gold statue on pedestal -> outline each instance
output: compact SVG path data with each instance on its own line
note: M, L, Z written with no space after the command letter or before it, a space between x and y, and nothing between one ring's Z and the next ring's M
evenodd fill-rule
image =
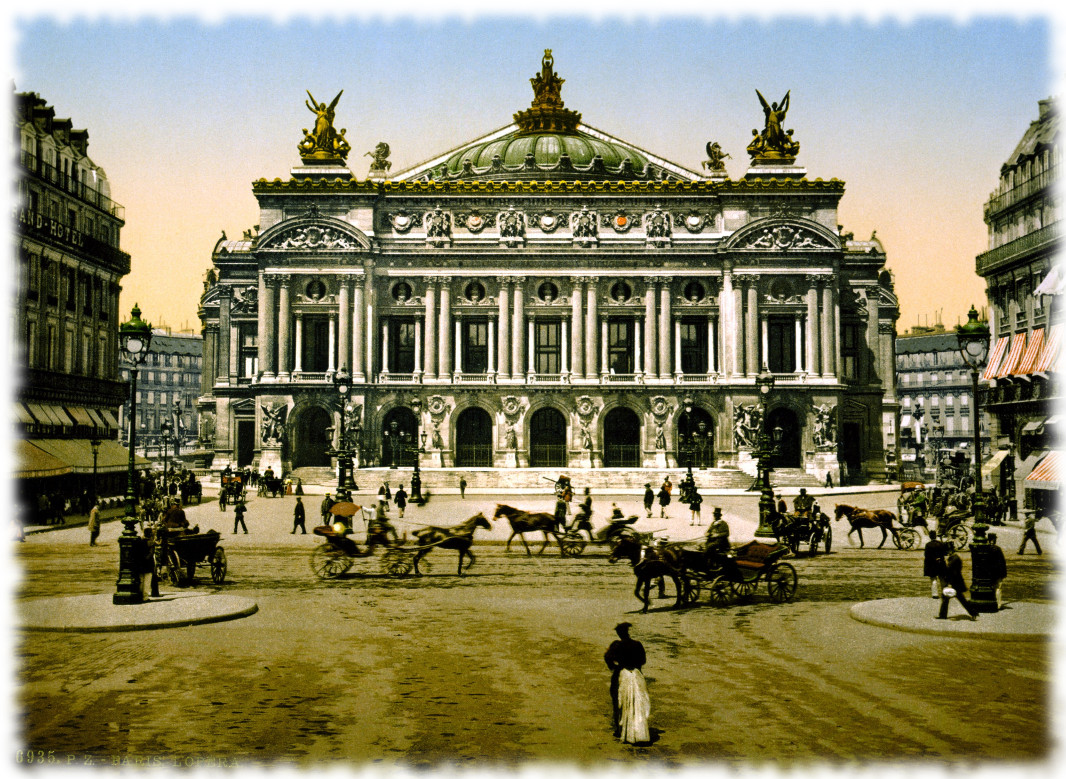
M311 133L304 127L304 138L297 146L303 160L314 162L343 162L351 148L344 136L346 129L341 129L338 134L333 125L336 105L343 93L342 89L329 105L318 102L308 90L307 92L310 102L304 101L309 110L317 116Z
M759 90L756 91L764 112L765 126L761 133L756 129L751 130L754 138L747 148L755 163L776 163L791 164L798 155L800 144L792 140L792 130L784 130L783 123L789 107L790 97L790 89L780 103L768 103Z

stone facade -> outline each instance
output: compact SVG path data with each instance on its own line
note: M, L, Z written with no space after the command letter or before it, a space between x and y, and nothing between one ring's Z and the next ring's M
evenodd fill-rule
M801 469L821 480L830 472L839 484L842 462L854 479L884 479L884 394L891 393L897 304L879 240L857 241L838 228L837 207L845 189L841 180L810 180L795 164L755 160L743 178L731 181L718 163L698 174L577 121L581 115L541 105L534 117L517 113L515 124L385 179L379 170L359 181L344 168L300 165L290 179L254 182L261 220L239 240L219 239L201 308L205 355L200 415L212 415L217 466L278 463L285 469L329 465L328 446L336 441L341 407L331 379L343 367L354 379L347 424L357 427L360 466L410 463L416 441L422 467L662 468L688 464L751 469L756 430L778 430L777 467ZM754 379L766 365L777 383L762 414ZM281 414L281 436L267 435L263 421Z

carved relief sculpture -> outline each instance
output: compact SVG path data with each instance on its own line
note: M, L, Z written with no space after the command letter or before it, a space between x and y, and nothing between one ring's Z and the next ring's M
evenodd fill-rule
M734 446L753 448L757 447L759 434L762 423L762 408L756 404L749 405L737 405L734 411Z
M523 214L514 210L513 205L506 212L502 212L499 216L500 234L501 242L513 246L523 241L525 236L525 222Z
M824 404L815 407L815 414L813 438L816 448L821 451L834 450L836 446L836 407L829 404Z
M263 444L272 445L277 445L281 443L284 436L284 420L288 405L283 401L276 401L262 407L263 415L262 432L261 436Z

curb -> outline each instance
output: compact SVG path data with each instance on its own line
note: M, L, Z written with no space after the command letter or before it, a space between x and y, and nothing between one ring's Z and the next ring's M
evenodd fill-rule
M250 599L233 596L165 592L158 598L147 599L143 604L129 605L116 605L112 603L113 593L75 596L42 598L25 601L16 605L18 615L17 626L20 630L46 632L114 632L161 629L226 621L250 616L258 611L258 605Z
M997 612L980 614L976 623L957 613L961 608L953 603L947 619L939 621L935 618L939 603L930 597L912 597L875 600L853 604L849 610L850 616L857 621L876 626L906 632L953 637L986 639L1004 641L1049 641L1055 639L1056 609L1053 605L1028 602L1008 602Z

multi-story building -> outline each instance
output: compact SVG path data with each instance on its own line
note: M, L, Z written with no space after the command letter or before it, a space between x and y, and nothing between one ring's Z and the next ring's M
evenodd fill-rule
M344 163L349 138L332 127L337 103L309 105L318 119L299 147L302 161L288 180L255 181L260 223L240 240L219 239L202 301L205 363L201 412L215 432L215 468L248 463L285 469L329 465L329 442L337 442L341 408L331 380L342 368L352 376L348 413L363 465L408 464L425 432L422 467L596 469L660 469L688 464L754 470L753 455L761 430L774 434L774 466L818 478L884 479L884 398L893 399L894 336L898 307L879 240L857 240L839 229L836 212L845 187L840 180L809 179L795 161L800 146L782 126L789 102L764 106L765 128L753 134L750 167L741 179L729 179L720 145L710 142L699 173L585 124L578 113L564 107L550 52L532 82L535 100L506 126L389 177L388 145L378 144L367 180L356 180ZM765 367L777 382L763 398L755 380Z
M128 390L118 377L118 301L121 278L130 271L130 256L119 248L120 231L124 223L124 208L111 200L108 181L103 170L87 156L88 130L73 129L71 119L57 119L54 108L36 93L14 94L15 130L19 145L17 195L14 235L17 272L13 310L14 353L21 372L15 407L19 439L16 471L25 498L42 492L61 493L71 497L93 489L94 460L100 494L120 494L124 486L128 453L115 441L118 425L117 412Z
M1058 182L1058 131L1060 122L1055 99L1039 101L1039 113L1000 170L1000 183L983 208L989 233L989 249L976 257L976 273L986 279L991 315L992 347L983 378L987 383L987 407L993 419L992 438L997 458L1012 460L1016 493L1030 505L1048 505L1052 502L1064 475L1054 448L1058 424L1053 408L1061 398L1061 341L1066 312L1057 303L1054 258L1062 246Z
M930 474L944 452L967 452L971 463L975 429L972 374L962 359L956 334L945 330L942 324L930 327L916 327L898 337L896 343L897 394L900 405L899 449L904 461L925 465ZM981 409L980 429L983 461L989 456L989 424L987 412Z
M198 417L196 405L200 392L203 340L201 335L190 333L174 333L168 328L155 328L153 332L150 348L138 373L137 394L137 448L154 455L163 453L162 422L170 422L167 445L171 457L181 453L197 443L199 436ZM128 435L128 401L119 411L123 439ZM123 367L122 379L129 381L129 369Z

